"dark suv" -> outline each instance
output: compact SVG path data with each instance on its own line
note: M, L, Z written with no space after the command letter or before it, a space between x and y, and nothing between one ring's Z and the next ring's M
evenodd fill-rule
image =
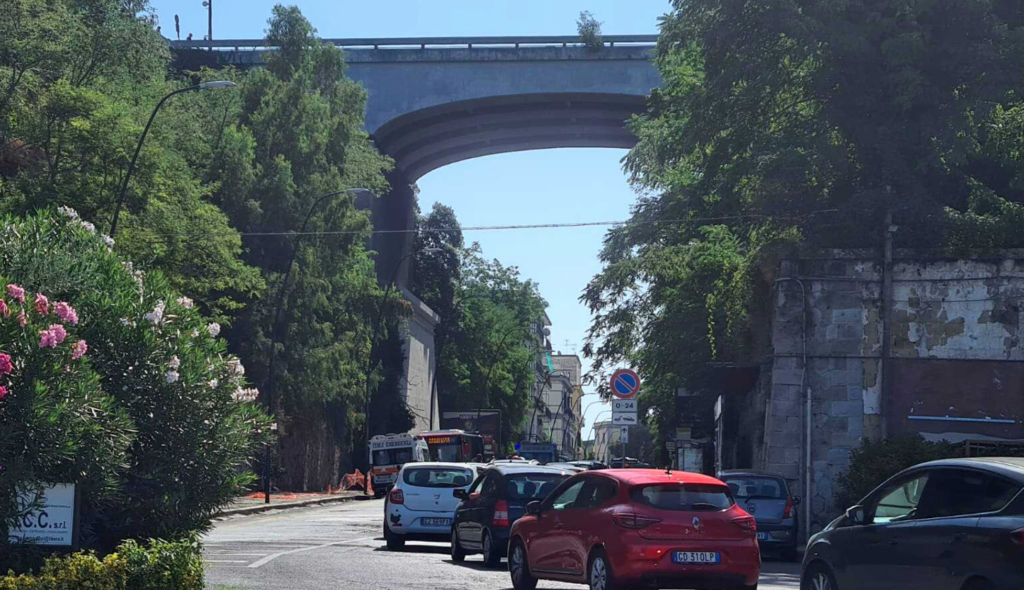
M809 540L803 564L802 585L803 590L891 589L908 590L1020 590L1024 585L1024 458L988 458L933 461L907 469L891 478Z
M492 465L481 471L478 478L468 490L454 490L454 495L462 500L456 511L452 530L451 555L454 561L462 561L469 553L482 553L487 567L496 567L507 552L509 533L514 522L526 514L526 505L533 501L542 499L575 472L570 470L525 463L505 463Z
M778 551L785 561L796 561L798 557L798 533L799 525L796 507L800 504L800 498L791 493L786 481L782 476L766 472L750 470L727 470L719 473L717 477L728 485L737 503L755 518L757 527L757 539L763 551Z

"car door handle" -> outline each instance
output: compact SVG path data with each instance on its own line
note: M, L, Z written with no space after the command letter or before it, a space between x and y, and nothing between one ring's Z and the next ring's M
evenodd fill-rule
M553 528L556 529L564 529L565 527L565 525L561 523L556 523Z
M955 533L952 538L953 542L962 542L966 540L966 534L962 533Z

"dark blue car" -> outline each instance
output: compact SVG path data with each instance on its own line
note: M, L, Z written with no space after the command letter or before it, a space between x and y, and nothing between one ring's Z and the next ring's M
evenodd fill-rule
M542 499L576 471L525 463L503 463L490 466L480 472L478 477L469 490L454 490L454 495L462 500L456 511L452 528L451 555L454 561L463 561L467 554L483 554L485 566L496 567L507 553L510 529L514 522L526 514L526 505L533 501Z

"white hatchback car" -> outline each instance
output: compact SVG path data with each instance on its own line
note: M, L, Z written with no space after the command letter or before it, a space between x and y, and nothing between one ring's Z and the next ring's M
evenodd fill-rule
M450 541L454 514L461 500L452 494L455 489L469 489L482 465L455 463L429 462L406 463L401 469L394 486L386 498L384 510L384 534L389 550L401 550L407 540L426 541Z

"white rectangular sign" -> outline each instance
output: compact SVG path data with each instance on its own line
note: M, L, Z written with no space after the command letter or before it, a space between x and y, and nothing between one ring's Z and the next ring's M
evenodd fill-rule
M637 413L637 399L631 399L623 400L617 399L612 402L613 413Z
M617 413L613 414L612 424L618 426L630 426L638 424L637 413L633 413Z
M37 494L33 492L21 494L22 506L27 507L35 503L37 507L20 518L19 525L12 527L9 532L9 538L12 543L29 543L44 546L74 546L75 496L75 484L56 484L44 489L36 502Z
M629 432L628 427L621 427L619 435L619 441L617 442L624 443L629 443Z

